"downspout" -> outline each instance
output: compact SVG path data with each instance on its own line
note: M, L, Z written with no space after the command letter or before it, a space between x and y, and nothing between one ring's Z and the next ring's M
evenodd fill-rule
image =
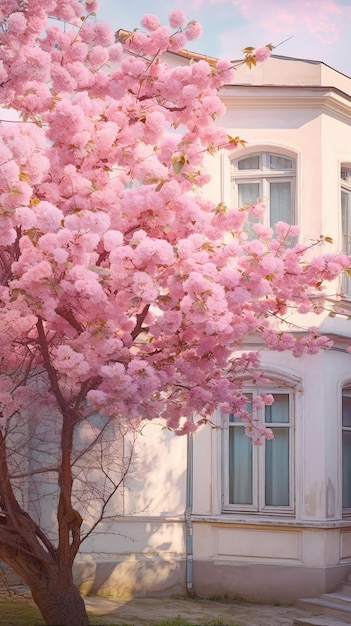
M193 527L192 520L193 498L193 433L189 433L187 436L187 454L186 477L186 507L185 511L186 533L186 588L188 593L192 591L193 585Z

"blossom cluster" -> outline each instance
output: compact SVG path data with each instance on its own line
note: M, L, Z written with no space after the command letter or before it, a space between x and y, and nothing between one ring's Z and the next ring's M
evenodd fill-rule
M233 147L233 141L215 120L225 112L217 90L232 77L230 62L208 63L205 59L178 66L167 64L167 52L177 50L202 32L199 24L187 20L182 10L171 11L168 28L149 13L142 21L143 30L127 34L117 43L109 26L81 15L83 4L75 0L13 0L1 9L0 56L0 93L2 102L21 116L20 121L0 124L0 314L2 371L16 372L10 385L7 381L0 399L7 417L15 412L18 389L32 389L28 372L41 374L42 396L49 404L54 393L69 406L87 402L107 417L143 420L162 416L177 435L191 432L197 425L186 418L196 411L207 420L218 406L242 416L249 436L256 442L272 434L259 426L246 411L241 376L248 371L254 380L260 378L258 354L239 355L246 340L257 335L272 350L291 350L296 357L328 347L329 342L314 329L301 334L283 332L276 321L293 306L301 313L317 311L323 301L323 285L333 280L350 264L346 256L329 254L306 260L306 247L287 245L296 230L279 222L273 231L253 222L254 239L247 237L246 223L258 218L265 209L260 203L250 208L215 206L197 191L208 182L203 156ZM49 15L72 24L64 29L47 21ZM268 54L269 49L255 50L256 61L262 61ZM43 375L43 369L51 379L55 371L56 388ZM258 401L269 404L272 399L264 393ZM87 11L95 11L95 2L86 2Z

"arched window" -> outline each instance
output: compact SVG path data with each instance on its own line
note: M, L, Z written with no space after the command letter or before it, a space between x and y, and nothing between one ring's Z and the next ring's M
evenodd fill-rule
M274 439L263 441L262 445L253 445L245 433L245 424L233 414L224 417L223 441L224 449L224 494L223 511L293 515L295 506L294 487L294 441L295 385L278 384L262 389L247 387L248 410L257 394L264 392L273 394L274 400L273 404L254 411L254 418L273 430Z
M261 201L267 205L266 225L273 227L279 220L291 224L296 224L295 202L296 160L289 156L274 152L266 152L255 152L238 158L232 161L232 177L234 198L233 199L235 205L241 207Z

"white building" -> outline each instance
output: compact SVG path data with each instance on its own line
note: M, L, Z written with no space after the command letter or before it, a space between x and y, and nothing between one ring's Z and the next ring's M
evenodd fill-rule
M216 429L202 427L189 441L164 433L157 424L149 423L138 441L134 471L127 480L121 504L122 514L116 526L107 523L96 537L84 546L76 572L85 589L120 594L185 591L186 587L202 595L240 596L257 601L290 601L302 596L315 595L335 589L351 570L351 360L345 349L351 342L351 323L345 316L325 317L318 319L322 330L334 338L334 349L297 360L288 353L263 352L262 363L275 381L269 391L275 395L275 404L261 417L274 429L275 439L255 448L244 436L242 424L215 414ZM351 231L351 79L320 62L274 57L250 71L245 65L237 70L235 84L228 85L220 92L228 110L223 121L229 133L247 140L247 148L210 160L213 178L205 192L216 201L234 205L260 197L269 204L268 222L272 224L279 219L299 225L303 242L329 236L335 242L326 251L338 251L347 248ZM345 278L342 288L347 306L351 286ZM185 56L175 55L177 62L189 62ZM246 390L251 395L259 390L251 387Z

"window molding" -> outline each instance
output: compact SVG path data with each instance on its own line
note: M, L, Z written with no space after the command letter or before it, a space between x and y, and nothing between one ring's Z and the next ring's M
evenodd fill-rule
M294 516L296 512L295 479L295 428L296 398L297 392L301 390L301 381L284 378L279 384L276 374L274 383L261 389L251 385L244 385L244 392L253 396L263 392L286 396L288 403L289 421L265 423L265 425L275 430L277 435L284 430L288 433L288 443L281 442L284 450L288 444L289 455L288 463L285 468L288 472L288 504L267 504L266 480L268 475L266 450L273 443L265 440L261 446L253 446L250 439L248 442L251 447L252 455L251 467L252 475L252 488L250 502L240 504L230 501L230 446L236 438L230 435L231 429L242 429L242 434L245 426L241 423L233 421L228 415L222 415L222 513L233 514L241 514L268 516ZM256 411L256 415L264 424L264 417L265 409ZM241 434L237 441L244 441ZM274 454L272 447L270 455ZM275 488L271 485L271 491Z
M341 230L342 249L345 254L351 254L351 164L347 162L342 162L340 165L339 177L340 175L340 210ZM351 299L351 277L344 271L341 281L341 287L342 295L347 299Z
M341 434L340 438L341 454L341 496L342 518L351 518L351 381L348 381L343 384L341 391L341 411L340 428Z
M263 221L264 225L273 227L277 221L283 221L293 224L297 223L296 197L297 159L297 154L277 146L257 146L241 152L239 156L233 155L230 161L231 165L231 177L232 199L233 205L239 207L248 203L255 203L257 200L267 204L268 210Z

